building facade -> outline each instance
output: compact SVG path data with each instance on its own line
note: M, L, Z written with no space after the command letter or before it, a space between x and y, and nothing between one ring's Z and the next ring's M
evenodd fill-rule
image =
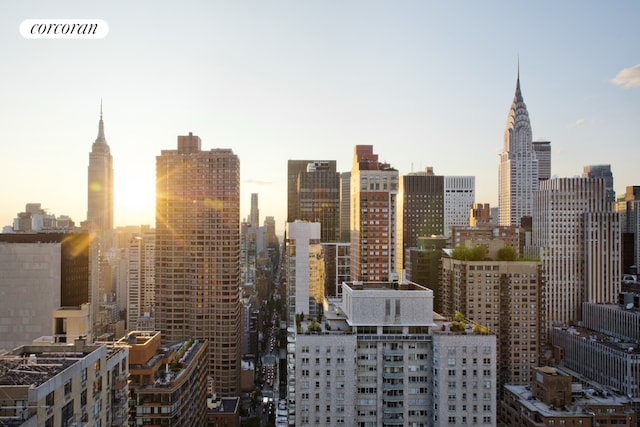
M322 242L337 242L340 238L340 174L336 170L336 160L288 160L288 207L287 222L298 220L321 223Z
M444 176L444 232L445 236L450 236L452 226L468 226L470 223L470 212L472 207L475 202L475 177L471 176Z
M538 256L542 262L546 277L546 285L544 297L546 329L555 323L565 323L580 320L582 302L612 302L616 300L620 288L621 272L621 261L620 257L621 237L618 214L613 212L613 204L607 203L603 179L593 178L556 178L541 182L540 189L536 194L536 200L533 218L532 250L527 251Z
M350 221L351 237L351 276L353 281L389 281L396 273L397 232L396 227L396 200L398 189L398 171L392 168L389 164L378 161L378 155L373 153L373 145L356 145L354 151L350 188L351 200L351 217Z
M241 319L240 290L240 166L238 157L229 149L201 150L201 139L190 133L186 136L178 136L178 150L164 150L156 159L156 315L156 326L162 331L164 342L170 343L191 338L209 340L209 373L214 379L214 390L221 396L234 396L239 392Z
M321 224L316 222L298 221L287 224L287 234L285 253L286 263L288 323L291 327L295 322L295 314L301 314L313 317L322 312L324 297L325 267L324 262L323 249L320 243L321 229Z
M531 216L533 211L533 196L538 187L539 173L538 161L532 142L532 132L529 114L521 93L519 76L518 72L515 94L510 109L504 134L504 148L500 156L499 171L499 195L500 225L520 225L522 217Z
M474 261L455 258L454 254L447 250L447 255L442 258L442 273L443 315L453 317L458 311L471 321L484 326L497 335L498 369L498 384L529 384L531 368L538 365L541 353L542 321L541 317L542 307L541 301L543 284L543 277L540 263L533 261L504 261L492 260Z

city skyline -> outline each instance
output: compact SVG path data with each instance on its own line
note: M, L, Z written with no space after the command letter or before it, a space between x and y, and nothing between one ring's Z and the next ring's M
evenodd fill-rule
M0 140L6 161L1 170L0 225L9 225L28 202L40 203L54 215L69 215L78 224L85 219L87 158L98 131L100 97L104 99L104 127L113 158L115 192L114 225L155 224L155 158L180 135L192 132L202 138L204 149L230 148L239 156L241 174L241 218L248 218L251 193L259 193L262 216L274 216L280 234L286 219L287 160L306 159L336 160L338 172L349 172L354 145L371 144L382 161L397 167L401 176L431 165L437 175L476 176L476 202L498 206L498 165L506 119L516 83L518 56L521 88L530 116L534 139L552 141L552 176L578 177L586 165L611 164L616 195L622 194L626 186L639 184L633 156L638 153L640 68L635 43L640 33L634 21L640 5L631 1L611 5L573 1L561 4L477 4L465 1L461 9L434 2L321 4L253 3L244 4L191 2L183 4L141 2L124 7L73 2L62 5L42 2L0 5L0 39L6 47L5 77L0 84L4 95L0 105ZM17 29L25 18L103 18L109 25L109 34L103 40L25 40Z

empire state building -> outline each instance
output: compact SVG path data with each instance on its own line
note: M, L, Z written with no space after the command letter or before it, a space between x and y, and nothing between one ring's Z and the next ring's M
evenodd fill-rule
M104 125L101 104L98 135L92 146L92 149L89 155L88 178L88 201L87 220L92 231L96 231L101 236L105 236L106 232L113 229L113 201L114 197L113 186L113 167L112 158L109 147L106 141L104 131Z
M520 225L522 217L533 215L533 199L534 193L538 188L538 178L539 170L538 161L532 138L532 132L529 114L521 93L519 75L519 70L518 74L515 93L508 116L504 137L504 151L500 154L499 175L499 213L500 225Z

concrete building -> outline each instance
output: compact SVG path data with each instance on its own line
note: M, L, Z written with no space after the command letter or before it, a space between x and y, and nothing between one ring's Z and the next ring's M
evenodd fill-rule
M53 312L61 307L77 307L90 302L91 295L89 287L91 236L87 233L16 233L12 234L0 234L0 274L2 278L0 288L0 349L12 349L21 345L26 345L38 337L51 334L51 321Z
M616 211L620 216L621 229L623 236L623 273L632 274L637 274L640 267L640 186L627 186L624 198L616 203Z
M373 153L373 145L356 145L354 151L350 188L351 202L351 217L350 221L351 237L351 252L352 258L351 271L352 281L376 281L385 282L390 280L396 276L396 256L398 240L396 225L396 200L398 189L398 171L386 163L378 161L378 155Z
M220 397L233 396L239 393L241 320L240 293L240 166L238 157L229 149L201 150L201 139L190 133L186 136L178 136L177 150L164 150L156 159L156 313L156 324L162 332L164 343L172 343L192 337L209 340L209 373L214 380L214 390Z
M336 160L288 160L288 205L287 222L298 220L321 223L321 242L338 242L340 238L340 174L336 170Z
M536 194L533 222L532 248L528 249L527 253L539 256L546 274L546 284L544 297L546 329L552 325L581 320L581 302L612 302L616 300L620 287L621 275L620 258L621 236L618 214L612 211L613 205L607 202L603 179L592 178L555 178L541 182L540 189Z
M208 360L207 356L208 342L190 339L181 341L161 348L160 331L132 331L119 341L118 345L129 347L130 418L132 425L161 425L202 427L207 425L207 388Z
M497 335L498 345L498 384L529 384L531 367L538 366L541 352L542 329L542 290L544 283L540 262L531 261L498 261L497 252L489 252L487 259L480 261L457 259L455 251L445 250L445 255L442 260L442 273L443 315L453 317L458 311L471 321L487 327L493 333Z
M503 400L501 404L501 425L530 427L537 426L578 426L591 427L607 425L617 425L631 427L636 425L637 416L634 414L628 399L619 395L614 395L585 387L570 375L558 369L546 366L533 368L532 380L530 385L506 385Z
M532 130L528 112L521 93L519 75L519 70L515 93L508 116L504 136L504 148L500 156L499 171L499 193L500 225L512 225L519 226L522 217L531 216L533 212L533 200L534 192L538 189L539 171L539 165L532 139Z
M315 317L319 312L321 315L324 299L324 287L325 277L323 251L320 243L321 233L321 224L316 222L297 221L287 224L285 253L286 263L288 322L289 327L295 323L295 315L301 313L305 316Z
M468 226L470 223L470 211L475 201L475 177L471 176L444 176L444 232L445 236L450 237L451 227L456 226Z
M38 345L22 346L0 356L0 406L3 426L41 426L52 427L82 425L127 426L127 382L128 368L127 364L128 348L123 346L108 346L104 344L88 344L83 340L76 340L75 343L63 344L42 343Z
M403 281L399 283L364 282L343 283L342 299L327 303L322 323L302 321L295 329L290 327L287 351L289 425L352 425L365 426L388 425L433 426L459 424L465 416L470 424L475 416L479 425L496 425L495 336L476 334L472 329L454 332L447 323L434 319L432 308L433 292L412 282Z
M75 228L75 224L70 217L63 215L57 217L53 214L48 213L47 210L42 208L40 203L27 203L24 212L19 212L13 222L13 226L9 232L72 232Z

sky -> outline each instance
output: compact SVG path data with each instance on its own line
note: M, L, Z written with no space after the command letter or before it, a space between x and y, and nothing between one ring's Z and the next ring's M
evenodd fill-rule
M640 24L640 2L635 0L603 1L374 1L121 1L103 2L34 0L0 3L0 226L9 225L27 203L41 203L51 214L71 216L78 224L86 218L88 156L97 133L102 98L106 138L113 156L115 183L115 226L154 224L155 159L163 149L176 149L178 136L192 132L202 138L202 149L231 148L241 159L241 217L248 217L251 193L259 193L260 217L274 216L279 233L285 228L287 159L337 160L339 171L350 171L355 144L372 144L377 155L404 174L431 166L438 175L475 175L476 202L497 204L498 154L502 151L504 127L514 93L519 63L522 94L529 110L534 139L551 140L553 176L579 176L586 164L611 164L617 195L630 185L640 185ZM104 19L110 30L104 39L24 39L18 29L24 19L81 19Z

